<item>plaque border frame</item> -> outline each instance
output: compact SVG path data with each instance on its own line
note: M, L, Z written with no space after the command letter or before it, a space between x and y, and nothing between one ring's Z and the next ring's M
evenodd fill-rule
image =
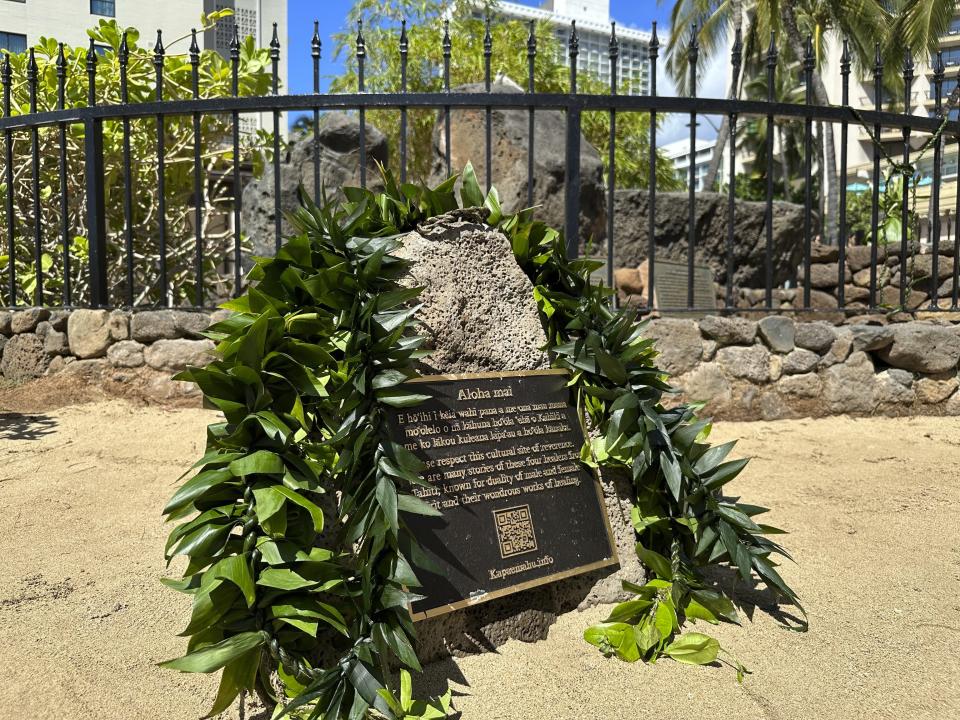
M414 613L411 606L408 610L413 621L417 622L504 597L536 587L563 580L598 569L620 564L617 546L610 522L602 486L597 468L587 466L591 474L611 553L610 557L538 578L513 585L420 612ZM408 380L403 384L414 384L432 382L447 382L463 380L547 376L570 376L569 370L554 368L554 369L467 373L431 375L425 375ZM586 441L587 433L582 420L577 411L581 433Z

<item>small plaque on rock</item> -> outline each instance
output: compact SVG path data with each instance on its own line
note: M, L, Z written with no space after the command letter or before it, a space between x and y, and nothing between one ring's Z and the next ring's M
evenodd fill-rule
M442 517L407 515L405 519L415 537L440 570L439 574L418 568L417 574L424 586L416 591L427 597L412 604L411 613L418 620L617 563L616 553L598 479L578 458L585 438L567 386L568 374L560 370L422 377L413 381L418 392L431 397L416 407L390 411L391 434L427 465L424 475L429 487L415 487L413 493L442 512Z

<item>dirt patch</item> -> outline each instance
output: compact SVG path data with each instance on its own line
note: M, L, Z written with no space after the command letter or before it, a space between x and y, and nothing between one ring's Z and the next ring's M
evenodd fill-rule
M831 419L720 424L713 434L718 441L742 437L739 452L754 459L731 488L748 502L774 507L770 522L792 531L784 540L799 562L783 566L784 577L800 593L810 614L811 631L803 635L782 630L764 593L741 596L761 605L742 629L726 625L710 630L754 672L741 686L728 668L692 668L665 661L650 667L605 659L582 641L582 629L607 613L607 607L562 616L543 643L508 642L499 652L431 665L417 683L418 693L437 692L452 678L463 720L582 719L725 717L791 720L903 718L939 720L960 715L960 658L955 651L960 630L960 423L937 418ZM110 401L39 413L23 409L0 416L0 549L0 708L16 708L16 718L199 718L215 695L216 678L160 670L155 663L182 654L190 600L160 585L159 578L177 571L164 569L163 546L168 531L159 514L179 475L202 454L205 425L218 416L200 409L174 410ZM19 431L7 431L7 417L19 415Z
M0 378L0 410L10 410L25 413L39 413L71 406L122 399L136 405L153 405L164 409L179 408L199 408L203 401L191 384L171 380L170 373L153 371L146 368L132 369L113 369L97 361L85 361L89 363L79 371L70 366L59 373L16 385Z

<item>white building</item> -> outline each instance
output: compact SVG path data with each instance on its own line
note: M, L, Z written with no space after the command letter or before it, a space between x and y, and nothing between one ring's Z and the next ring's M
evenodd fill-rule
M556 36L563 49L562 55L565 63L569 60L566 50L572 23L575 19L579 40L578 70L592 72L606 83L610 82L609 45L612 19L609 10L609 0L545 0L539 8L511 2L501 2L497 8L498 13L510 19L546 21L554 25ZM648 48L651 37L649 32L618 24L616 30L620 44L618 66L618 91L622 94L647 94L650 89Z
M20 53L43 37L53 38L72 46L87 46L89 39L86 30L97 25L101 19L115 19L121 27L136 27L141 33L140 46L153 47L156 29L163 29L165 39L172 40L189 34L191 29L199 26L201 13L228 8L234 10L235 15L220 22L215 29L204 34L200 41L202 49L215 49L228 57L234 21L238 23L241 36L253 36L259 45L266 47L272 38L272 25L276 21L281 45L280 73L281 83L287 84L287 0L156 0L150 3L139 0L0 0L0 48Z
M676 177L689 187L691 154L689 138L672 142L661 145L658 148L673 164ZM695 145L694 160L695 182L695 191L701 191L716 144L716 139L709 140L698 139ZM722 182L725 177L724 168L726 157L722 157L718 176Z

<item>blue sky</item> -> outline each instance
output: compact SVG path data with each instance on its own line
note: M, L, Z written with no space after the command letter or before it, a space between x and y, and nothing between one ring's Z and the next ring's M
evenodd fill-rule
M341 64L334 61L331 34L344 28L346 15L353 2L349 0L288 0L288 25L289 91L293 93L312 93L313 74L310 47L314 20L319 20L323 49L321 59L321 89L326 89L330 79L339 73ZM668 25L671 2L667 0L661 3L651 0L611 0L611 15L617 22L649 30L652 21L656 20L665 34ZM715 68L708 68L700 94L704 96L721 95L723 91L723 72L721 63ZM684 137L688 133L681 118L670 118L661 132L661 143ZM664 93L669 92L670 83L661 73L658 77L658 86ZM708 124L701 123L701 136L710 137L714 134ZM515 0L531 6L539 5L538 0Z

